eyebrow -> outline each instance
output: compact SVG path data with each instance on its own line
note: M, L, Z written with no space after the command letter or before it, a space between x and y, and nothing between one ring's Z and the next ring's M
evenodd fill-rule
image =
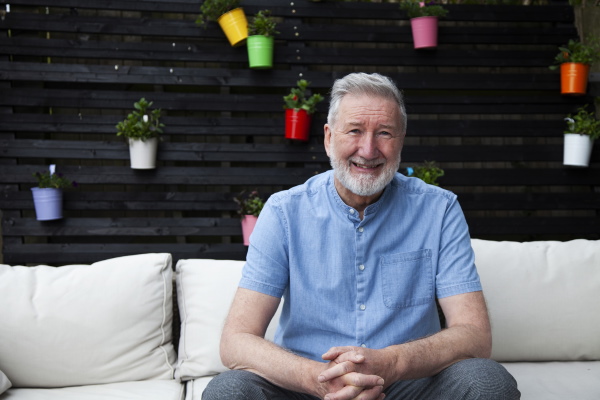
M388 129L392 130L399 129L395 125L383 124L382 124L377 127L379 129ZM365 124L363 124L359 122L348 122L344 125L346 126L361 127Z

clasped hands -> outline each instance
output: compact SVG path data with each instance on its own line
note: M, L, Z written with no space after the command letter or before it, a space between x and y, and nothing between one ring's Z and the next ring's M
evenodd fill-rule
M385 396L383 390L385 382L381 372L383 366L380 351L350 346L333 347L322 356L324 360L329 361L326 368L318 375L318 381L325 400L382 400Z

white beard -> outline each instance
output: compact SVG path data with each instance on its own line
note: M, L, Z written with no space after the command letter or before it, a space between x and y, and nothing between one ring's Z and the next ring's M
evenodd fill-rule
M390 183L399 167L400 163L400 157L390 164L386 161L379 175L373 174L361 174L356 177L352 175L350 165L351 160L343 161L337 158L335 154L335 149L332 141L330 148L330 163L334 171L335 176L342 185L353 193L360 196L371 196L383 191L389 182ZM361 158L354 159L354 163L368 165L373 164Z

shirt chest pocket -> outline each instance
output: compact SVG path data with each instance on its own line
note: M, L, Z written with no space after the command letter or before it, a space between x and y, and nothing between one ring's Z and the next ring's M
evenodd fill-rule
M386 307L394 309L409 307L430 303L434 297L432 262L431 252L428 248L412 252L395 254L381 257L381 277L383 301Z

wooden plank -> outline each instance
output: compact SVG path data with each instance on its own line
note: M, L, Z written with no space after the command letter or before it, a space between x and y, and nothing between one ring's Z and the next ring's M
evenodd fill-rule
M5 90L0 95L0 106L11 105L15 107L48 107L91 108L107 110L115 109L130 110L133 103L142 97L146 97L154 102L154 107L166 110L195 111L262 112L281 112L283 103L281 95L258 94L246 95L222 95L202 93L128 92L120 92L112 90L87 90L47 89L43 91L22 88ZM407 113L412 114L560 114L565 115L570 113L579 105L590 102L585 98L558 96L540 96L536 94L512 95L500 95L493 93L486 95L472 95L455 92L428 95L415 92L406 91ZM327 102L321 102L316 110L326 112Z
M89 244L76 243L42 244L29 244L25 245L13 244L4 245L4 263L12 265L41 263L53 265L60 265L76 263L91 263L104 260L108 258L139 254L163 252L171 253L175 264L178 259L200 258L245 260L247 248L240 243L232 244L211 244L197 243L187 244L165 243L132 243L124 242L115 244L111 243Z
M394 20L407 19L405 13L399 9L398 4L386 3L365 4L358 2L343 3L337 2L320 2L316 4L309 2L302 1L275 3L271 0L245 0L243 6L247 14L252 15L261 9L267 8L272 11L273 15L299 18L306 17L329 18L364 19L383 19ZM498 5L444 5L449 11L448 20L459 21L530 21L571 23L574 19L572 9L566 1L540 6ZM89 0L85 2L73 0L54 0L52 4L55 7L108 10L146 11L198 14L198 3L180 0L144 1L125 0L121 1L109 0L105 1L97 0ZM10 3L14 5L47 6L49 3L38 0L16 0Z
M132 170L128 167L100 166L73 166L65 165L60 167L60 171L82 185L117 184L143 185L168 184L209 185L295 185L303 183L319 171L309 168L210 167L162 167L155 170ZM508 169L488 168L459 169L447 168L443 181L444 187L461 186L573 186L581 185L588 186L600 185L600 176L594 166L590 168L563 168L559 169L537 168L512 168ZM0 169L0 183L35 183L34 173L43 167L38 165L23 165L13 166L9 165Z
M303 162L326 163L330 162L323 145L295 146L284 144L251 144L183 143L161 142L157 157L159 161L244 162L250 163L283 162ZM516 162L550 161L562 162L563 148L562 144L541 146L537 145L469 145L457 144L432 146L418 145L407 145L403 152L403 162L408 163L417 163L423 160L435 160L439 162L495 162L499 161ZM121 140L109 142L105 141L23 140L0 140L0 157L37 158L44 158L51 154L53 158L64 159L94 159L129 160L129 152L127 144ZM600 161L600 154L593 153L591 162Z
M145 211L225 211L236 212L238 207L233 198L238 193L200 192L150 192L146 191L132 192L86 192L82 190L71 190L64 198L63 210L75 210L82 211L91 210L124 211L138 210ZM4 211L15 209L20 210L33 210L33 200L30 192L22 191L4 191L0 201L0 208Z
M200 236L221 236L236 235L241 236L241 226L239 218L161 218L156 217L152 218L65 218L54 223L41 223L34 219L24 219L11 220L3 230L5 236L42 236L81 237L90 236L98 240L103 236L115 237L126 236L140 237L181 236L191 237Z
M454 137L559 137L563 133L564 127L553 120L545 120L469 119L465 117L460 119L434 120L413 120L409 114L408 135L416 137L432 137L437 136ZM88 133L116 134L115 126L117 122L123 119L123 115L89 115L84 112L78 115L20 114L4 115L0 120L0 132L57 133L76 133L84 135ZM165 115L161 120L167 125L165 131L167 135L250 136L281 136L283 129L283 118L247 118L243 117L229 118L215 118L181 117ZM324 114L316 114L314 120L314 126L321 127L326 123Z
M0 80L22 81L65 82L124 84L144 84L153 83L158 84L196 86L255 87L260 90L265 77L257 71L249 70L238 71L223 69L191 68L179 68L172 70L165 67L147 67L119 66L116 70L114 66L70 64L51 64L16 62L0 62ZM455 73L451 74L452 79L448 79L449 74L431 73L408 73L394 76L404 89L458 89L499 90L515 91L520 90L551 90L555 92L559 86L559 76L552 72L541 74L524 74ZM285 88L292 86L297 74L290 71L275 71L269 75L276 82L270 87ZM331 73L313 72L311 76L311 84L325 87L331 84L337 77Z

